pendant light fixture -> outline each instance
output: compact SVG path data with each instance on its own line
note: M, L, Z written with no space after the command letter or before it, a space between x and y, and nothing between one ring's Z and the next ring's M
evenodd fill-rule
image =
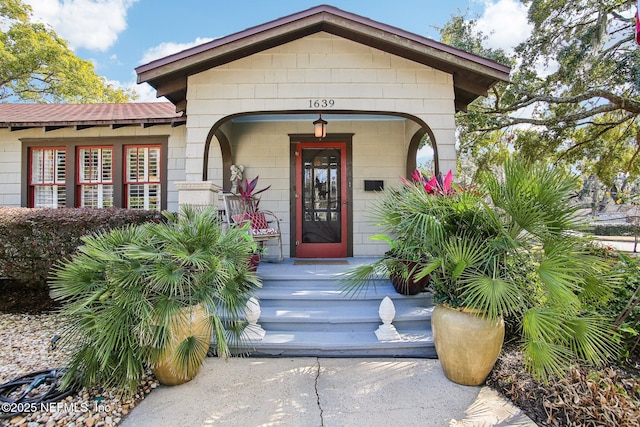
M327 121L323 120L321 114L320 114L318 119L317 120L313 122L314 128L314 133L315 137L320 138L322 138L326 136L326 126L328 123Z

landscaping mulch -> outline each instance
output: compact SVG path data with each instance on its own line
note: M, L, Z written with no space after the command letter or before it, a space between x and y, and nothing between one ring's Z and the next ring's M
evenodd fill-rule
M62 316L55 311L59 306L56 302L50 299L47 293L15 285L3 279L0 283L0 385L10 381L20 376L35 372L63 367L67 354L65 350L56 346L54 337L60 333L64 322ZM123 396L115 390L96 387L90 389L82 388L65 399L50 406L36 404L33 411L10 415L0 410L0 427L9 426L73 426L108 427L118 425L131 410L149 393L159 385L151 373L147 373L132 396ZM13 406L2 406L8 408Z
M21 285L7 279L0 279L0 313L34 313L34 314L53 311L60 307L60 304L49 297L48 291L40 288L32 288Z
M512 348L503 351L486 384L495 389L510 400L540 426L614 426L635 427L640 426L640 373L637 363L623 367L614 365L596 368L572 368L565 378L553 378L546 384L537 381L525 371L521 353Z

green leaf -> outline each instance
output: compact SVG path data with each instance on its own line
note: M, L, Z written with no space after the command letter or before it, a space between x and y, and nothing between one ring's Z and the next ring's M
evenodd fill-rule
M593 316L581 316L567 319L566 323L567 327L569 347L577 357L590 363L597 365L601 364L615 356L618 352L619 348L614 344L612 326L610 321L601 317Z
M467 305L481 311L483 315L492 318L503 317L518 311L523 308L524 297L519 287L513 282L497 278L493 278L486 276L479 276L467 279L462 297Z
M76 56L63 40L49 27L31 20L32 14L29 6L18 0L4 1L0 4L0 21L2 28L0 32L0 100L16 98L23 101L34 102L92 103L103 102L126 102L136 98L135 92L117 88L95 73L93 64Z

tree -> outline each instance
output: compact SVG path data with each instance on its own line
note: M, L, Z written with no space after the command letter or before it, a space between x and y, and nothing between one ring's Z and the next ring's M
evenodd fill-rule
M595 173L605 182L610 183L618 171L628 172L632 178L640 175L640 127L637 119L640 114L640 48L635 41L634 2L626 0L522 0L529 7L528 18L534 29L528 39L515 48L514 56L505 59L515 65L511 83L494 86L489 97L476 100L466 113L459 114L462 153L476 157L481 168L486 168L512 150L529 159L545 158L561 165L576 167L588 174ZM500 60L504 52L483 47L484 37L473 30L474 21L455 15L441 31L443 41L481 55Z
M66 42L57 36L53 30L45 25L31 21L32 9L20 0L0 0L0 101L91 103L106 102L126 102L136 97L134 92L117 88L95 73L93 64L76 56L68 47Z
M467 180L469 175L473 177L476 172L489 169L502 163L509 155L508 138L504 138L504 133L497 124L494 116L488 114L500 100L506 88L506 84L498 84L491 88L488 97L479 98L471 104L466 112L459 113L456 118L460 148L459 162L460 176ZM514 66L514 60L502 50L486 48L485 44L487 36L476 30L476 19L467 19L466 14L452 15L451 20L446 23L444 27L440 28L441 41L456 48L483 56L504 64Z

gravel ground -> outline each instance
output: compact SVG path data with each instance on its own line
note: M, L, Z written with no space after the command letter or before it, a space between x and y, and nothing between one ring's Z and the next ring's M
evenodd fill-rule
M0 408L0 426L17 426L24 427L47 426L58 426L62 425L70 427L91 426L116 426L130 410L159 384L151 375L146 375L139 387L137 393L130 398L120 398L116 391L97 388L88 389L84 388L69 396L63 401L41 407L37 404L34 412L28 412L6 418L1 417L6 409L16 409L6 405ZM63 367L66 354L60 349L52 348L51 339L60 331L62 318L57 314L0 314L0 384L31 372Z

